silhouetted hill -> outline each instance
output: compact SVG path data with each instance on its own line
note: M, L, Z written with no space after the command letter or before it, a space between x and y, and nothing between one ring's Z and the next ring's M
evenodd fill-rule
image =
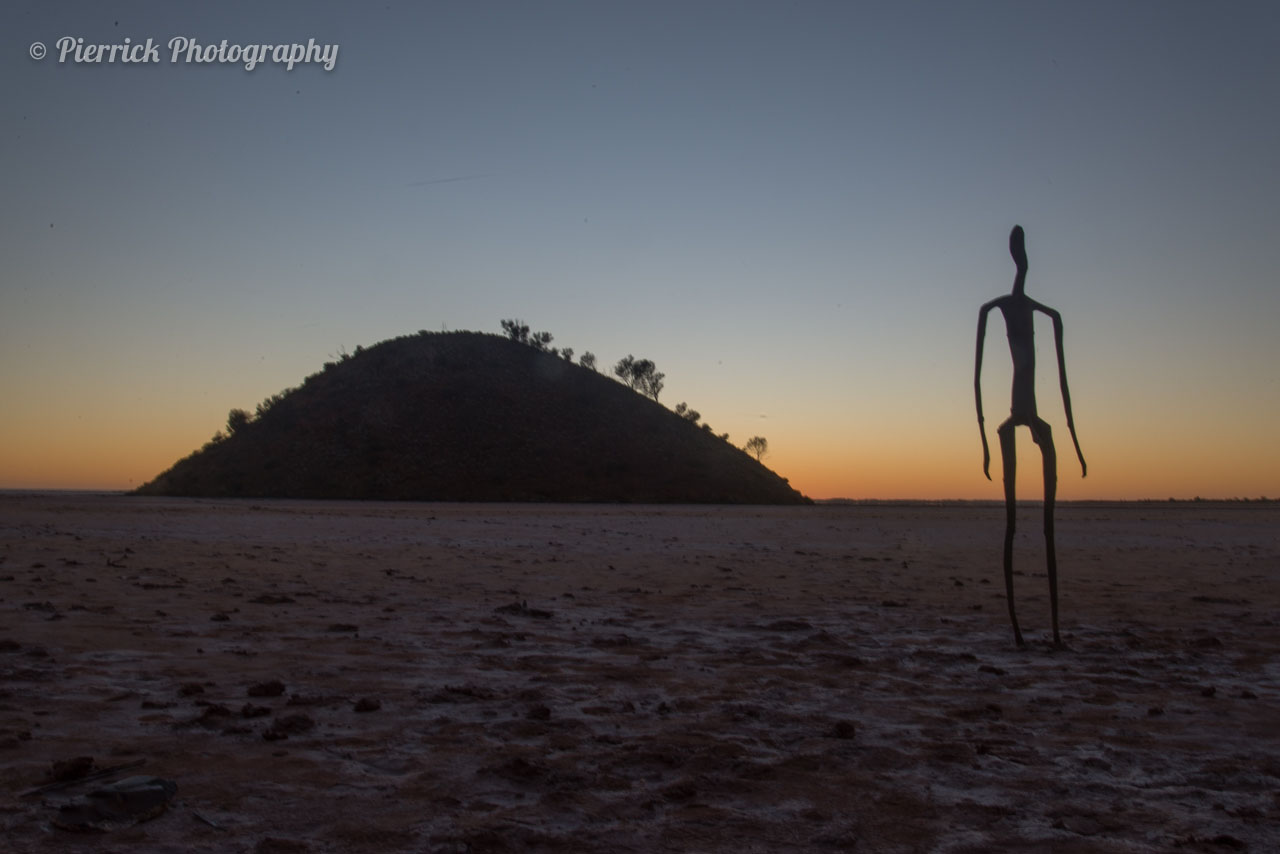
M741 450L612 379L546 352L493 334L425 333L383 342L334 364L260 408L258 416L185 458L136 491L147 495L487 501L573 501L791 504L807 501L781 478Z

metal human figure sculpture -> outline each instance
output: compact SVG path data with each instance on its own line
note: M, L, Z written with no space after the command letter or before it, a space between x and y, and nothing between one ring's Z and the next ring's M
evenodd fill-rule
M1003 565L1008 608L1017 646L1025 646L1017 621L1014 603L1012 555L1016 516L1015 482L1016 468L1015 428L1021 424L1029 427L1034 441L1040 447L1043 459L1044 499L1044 528L1054 647L1062 648L1058 621L1057 572L1054 539L1054 506L1056 487L1056 454L1049 424L1038 416L1035 395L1034 311L1040 311L1049 317L1053 324L1061 390L1067 422L1084 477L1087 469L1075 431L1064 360L1063 341L1063 323L1059 312L1026 296L1024 290L1027 265L1023 229L1015 224L1009 239L1010 252L1016 265L1016 274L1011 294L992 300L981 307L978 320L975 371L975 397L983 450L983 471L989 481L990 456L984 424L980 381L987 315L994 308L999 308L1004 317L1013 365L1011 415L997 429L1001 447L1006 508L1006 525L1003 550Z

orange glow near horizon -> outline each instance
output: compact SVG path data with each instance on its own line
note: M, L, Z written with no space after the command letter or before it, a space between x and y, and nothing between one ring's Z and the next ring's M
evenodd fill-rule
M93 444L86 444L82 438L64 429L24 442L25 451L20 459L5 455L0 458L0 488L27 489L130 490L153 478L181 458L198 449L212 434L211 430L203 440L189 440L175 433L168 436L153 434L140 436L127 431L103 431L96 433ZM5 443L10 446L16 437L8 436Z
M804 494L814 499L1003 499L998 441L990 421L987 434L992 450L991 482L981 476L981 444L963 387L946 402L946 419L924 411L908 420L869 419L846 408L850 403L821 396L809 401L799 391L776 409L793 415L722 420L714 412L738 406L738 391L706 408L707 419L740 448L751 435L763 435L770 443L764 463ZM1252 498L1280 496L1280 454L1273 452L1266 419L1215 422L1212 412L1182 413L1174 397L1130 401L1082 382L1077 420L1090 474L1083 481L1061 414L1046 407L1058 450L1060 499ZM131 407L117 404L89 384L41 399L41 406L12 413L0 427L0 488L129 490L143 484L200 447L222 426L231 405L250 409L264 394L261 389L217 388L213 381L197 405L185 410L162 407L158 400L133 401ZM1018 497L1031 500L1042 496L1040 453L1026 429L1018 429ZM1143 414L1166 427L1154 433L1132 427ZM993 421L997 412L999 380L988 384ZM889 404L885 398L875 411L911 411L906 404ZM689 399L699 402L710 394L694 390Z
M952 442L934 450L885 447L878 453L811 442L801 453L775 437L763 462L806 496L816 499L850 498L854 499L1001 500L1003 496L998 446L994 447L990 483L981 474L981 448L975 432L971 444ZM185 437L100 435L95 445L86 445L66 430L26 443L28 452L20 459L0 457L0 489L60 489L129 490L141 485L202 445L213 432L188 433ZM1146 454L1100 451L1089 456L1090 476L1082 481L1075 456L1063 460L1060 449L1058 498L1112 500L1275 497L1276 473L1264 471L1246 459L1220 459L1205 467L1167 466L1154 450ZM1038 449L1027 437L1019 437L1018 497L1029 500L1042 498L1041 464Z
M962 432L930 445L920 436L902 435L861 436L856 445L818 442L770 440L775 451L764 462L811 498L952 499L1003 500L1002 470L998 441L989 427L988 438L991 448L990 481L983 477L981 445L975 423ZM1058 498L1062 500L1115 500L1276 497L1280 474L1276 459L1259 460L1249 444L1222 443L1189 456L1179 436L1168 436L1164 442L1140 442L1128 431L1111 440L1097 434L1081 437L1090 474L1083 479L1066 429L1054 433L1058 460ZM1043 498L1042 457L1026 429L1018 430L1017 496L1021 499Z

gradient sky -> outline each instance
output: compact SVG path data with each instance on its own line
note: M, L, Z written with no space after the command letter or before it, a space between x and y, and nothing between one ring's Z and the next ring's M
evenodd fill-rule
M1040 408L1058 437L1062 498L1280 497L1280 286L1280 6L1270 2L461 2L350 4L5 3L0 86L5 122L0 137L0 487L130 488L148 480L224 426L227 412L299 383L339 352L422 329L498 331L501 318L518 317L607 366L628 353L653 359L667 376L663 403L687 402L739 446L755 434L770 440L769 465L812 498L1000 498L1000 465L984 480L971 390L977 309L1012 286L1008 229L1024 225L1030 262L1027 294L1063 312L1074 413L1090 476L1080 480L1058 396L1050 324L1038 325ZM165 43L175 35L235 44L315 41L340 45L336 68L170 64ZM162 64L59 65L53 44L60 37L161 43ZM1009 404L1009 356L997 314L988 333L983 388L991 442ZM1040 492L1038 450L1020 429L1020 494ZM52 49L40 62L28 54L37 39Z

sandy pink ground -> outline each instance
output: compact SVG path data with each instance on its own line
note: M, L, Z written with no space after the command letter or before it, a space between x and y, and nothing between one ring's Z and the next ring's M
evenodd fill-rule
M1280 851L1280 510L1274 504L1064 505L1058 512L1065 653L1047 648L1048 610L1036 508L1027 508L1018 539L1018 604L1030 650L1013 649L998 566L1003 514L998 506L871 506L790 508L519 506L165 500L73 495L0 496L0 822L7 851L611 852L988 851ZM56 808L92 786L21 798L59 760L82 755L103 766L145 759L141 772L176 780L179 794L162 817L108 834L78 835L51 827ZM263 735L289 715L305 715L315 726L277 741ZM274 679L286 687L278 697L249 697L249 687Z

